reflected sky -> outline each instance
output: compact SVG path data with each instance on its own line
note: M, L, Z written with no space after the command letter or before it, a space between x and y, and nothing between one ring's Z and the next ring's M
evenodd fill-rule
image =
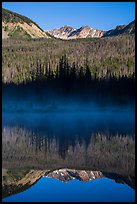
M74 201L75 202L81 201L89 202L87 201L96 202L133 202L135 201L135 197L134 190L128 187L127 185L119 184L112 180L107 178L103 178L94 180L87 182L81 182L77 180L73 180L67 183L65 183L55 179L43 177L36 184L25 191L9 197L4 199L3 198L3 202L20 202L24 201L25 202L44 202L42 201L51 202L66 202L66 201L70 202Z

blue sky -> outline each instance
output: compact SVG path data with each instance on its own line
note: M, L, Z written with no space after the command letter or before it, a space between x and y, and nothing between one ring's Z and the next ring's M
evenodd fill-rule
M3 2L2 7L26 16L33 20L35 22L44 30L48 30L60 27L67 25L71 26L75 28L78 28L82 26L87 25L93 28L104 30L108 30L120 25L128 24L135 19L135 2Z

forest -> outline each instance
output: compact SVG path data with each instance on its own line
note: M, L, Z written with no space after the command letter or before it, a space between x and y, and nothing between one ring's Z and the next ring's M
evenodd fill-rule
M62 65L62 72L64 69L64 75L67 74L71 75L75 74L79 78L87 74L87 66L90 73L89 73L92 78L96 77L99 78L107 78L112 75L117 78L123 76L130 77L134 75L135 71L135 35L121 35L123 36L107 37L99 39L88 39L66 40L68 41L57 39L30 39L26 40L20 39L6 39L2 41L2 81L5 83L13 82L17 84L24 82L36 80L38 77L47 78L49 75L55 78L59 76L59 71Z
M73 97L74 96L79 97L84 96L88 99L95 99L103 103L103 98L108 101L114 100L114 101L122 104L126 104L133 101L134 104L135 86L135 35L119 35L121 36L107 37L99 39L88 39L66 40L68 41L57 39L27 39L29 40L21 39L6 39L2 41L2 75L3 89L11 87L19 92L22 90L23 98L30 89L32 94L38 92L41 99L44 98L44 92L46 96L49 94L55 97L60 95ZM15 93L12 90L12 95Z

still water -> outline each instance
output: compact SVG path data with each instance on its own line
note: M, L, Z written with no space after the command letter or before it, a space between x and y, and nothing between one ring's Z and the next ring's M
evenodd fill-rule
M51 178L46 178L42 177L36 184L25 191L9 197L4 199L3 201L8 202L20 202L24 201L33 202L53 201L54 202L58 201L63 202L67 201L70 202L75 201L73 202L83 201L101 202L110 201L115 202L119 201L124 202L125 201L133 202L134 200L134 190L130 188L126 185L120 184L116 184L116 182L112 180L106 178L98 179L92 181L86 182L80 182L76 180L70 181L72 182L64 183L59 181Z
M90 111L67 111L31 112L3 111L2 116L2 190L3 202L17 202L24 201L33 202L37 201L41 202L45 201L90 201L92 202L103 201L135 202L135 147L134 110L127 108L123 109L113 107L105 109L98 109Z

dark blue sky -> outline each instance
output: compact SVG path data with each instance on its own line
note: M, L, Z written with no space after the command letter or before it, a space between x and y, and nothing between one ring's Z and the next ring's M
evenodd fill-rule
M127 24L135 19L135 2L3 2L2 7L18 13L24 15L28 17L38 24L43 30L48 30L60 27L67 25L71 26L75 28L78 28L82 26L87 25L93 28L104 30L108 30L113 28L119 25Z

